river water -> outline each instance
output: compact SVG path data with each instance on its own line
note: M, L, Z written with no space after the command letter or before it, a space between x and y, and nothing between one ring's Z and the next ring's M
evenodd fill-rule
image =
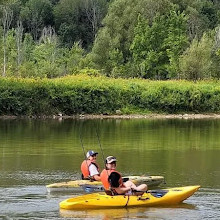
M10 119L0 121L0 219L220 219L220 120L196 119L120 119L78 120L68 119L62 120ZM162 184L160 188L192 185L201 185L200 190L180 205L172 207L132 208L111 210L59 211L59 202L70 197L82 194L82 192L47 193L45 185L56 182L80 178L80 165L83 158L83 153L80 136L86 151L92 149L99 152L98 159L99 164L103 165L102 154L98 141L99 137L104 156L113 155L118 159L117 168L124 175L161 175L165 177L167 184Z

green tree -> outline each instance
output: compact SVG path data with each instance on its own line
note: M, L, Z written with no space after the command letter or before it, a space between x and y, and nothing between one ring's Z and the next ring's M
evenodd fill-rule
M214 4L210 1L206 1L198 0L200 1L196 1L196 4L188 3L186 10L186 14L188 15L189 19L188 26L189 36L191 40L195 38L196 37L201 38L204 32L212 29L217 25L218 21L218 12Z
M212 77L215 78L220 79L220 26L219 26L215 28L214 33L214 37L215 41L214 48L212 52L212 58L213 62L212 69Z
M16 34L14 29L11 29L8 33L8 35L6 41L7 61L8 65L7 72L7 76L16 76L17 72L17 53L16 38Z
M166 67L166 69L168 73L168 77L171 78L179 78L178 74L179 72L179 57L183 52L188 44L187 27L187 18L184 13L177 12L173 11L171 11L169 16L167 20L165 21L169 24L167 24L167 31L168 31L167 35L164 40L164 43L163 48L166 48L166 53L168 57L169 61Z
M22 1L20 0L8 0L6 1L10 9L12 10L13 14L11 25L12 28L16 28L17 26L17 21L20 20L20 13L22 5Z
M211 1L204 1L203 5L201 9L201 14L203 18L203 19L207 25L208 29L212 29L215 28L219 21L218 18L217 10L213 2Z
M77 42L71 47L72 48L68 50L65 55L66 63L66 70L67 74L73 74L78 72L83 66L83 61L85 53L85 52L81 46L79 42Z
M70 47L72 46L74 42L81 41L84 46L88 45L89 42L91 42L92 36L92 29L87 28L89 27L88 22L86 24L86 15L82 13L82 1L80 0L62 0L55 6L54 10L55 24L55 29L56 29L61 41L66 46Z
M81 0L62 0L54 7L55 26L58 34L59 34L61 41L65 45L71 48L75 41L76 42L81 41L82 46L85 48L89 48L93 42L94 38L99 26L101 25L101 21L104 16L106 12L107 2L103 0L92 0L94 1L88 0L83 1Z
M197 37L193 40L190 46L184 53L181 57L180 60L180 67L181 75L180 75L182 79L194 80L209 79L211 78L212 62L212 50L214 45L214 41L213 40L208 34L204 33L202 38L199 41Z
M51 2L48 0L30 0L26 2L24 8L23 6L20 14L21 18L21 20L25 29L25 32L30 32L35 40L39 39L40 36L42 31L45 26L53 26L54 22L54 20L52 10L53 8Z
M31 34L29 33L25 33L24 35L24 39L23 39L21 47L22 49L21 54L22 52L22 59L19 67L19 71L18 76L23 77L31 77L35 76L35 64L33 58L32 52L35 46L35 43Z
M26 33L24 36L23 45L23 61L26 62L31 61L32 59L32 52L35 46L35 43L31 34L30 33Z
M137 27L135 29L135 36L130 49L131 50L134 63L137 66L140 77L147 78L151 78L160 79L166 77L167 73L163 76L165 69L164 65L168 62L168 58L166 55L165 47L163 49L164 39L167 34L167 26L166 21L164 16L159 16L159 15L155 17L151 27L148 21L140 17Z
M89 55L90 63L94 68L102 69L104 73L108 75L112 75L112 70L115 69L116 62L120 68L127 65L131 58L130 47L133 40L134 34L134 29L137 24L138 16L139 14L148 19L150 24L157 13L164 14L172 8L172 5L169 0L160 0L156 1L152 0L145 0L141 1L137 0L118 0L111 3L107 14L103 21L103 25L104 27L100 29L97 35L91 54ZM117 57L120 56L120 59Z
M10 3L9 5L8 3L4 5L0 5L1 18L0 21L2 25L2 33L3 51L3 68L2 75L3 77L6 76L7 62L7 45L7 40L8 34L11 24L11 23L13 19L13 12L10 7Z
M61 50L58 45L57 37L53 28L49 27L50 28L44 28L40 39L40 43L36 45L32 52L34 63L35 61L36 68L35 72L35 76L42 77L46 77L51 78L61 76L62 70L61 72L62 65L60 65L59 61L63 55Z
M188 26L189 36L192 41L196 36L200 38L202 37L203 33L203 32L207 31L216 27L219 22L219 13L220 5L219 1L213 0L170 0L174 3L179 6L180 11L185 11L186 15L188 15L189 19L188 22Z
M16 37L16 41L17 55L17 72L19 72L19 68L22 62L23 54L22 55L23 50L22 46L23 34L23 26L21 21L18 21L17 24L17 26L15 30Z
M92 27L93 37L94 39L97 32L99 27L101 26L101 22L103 18L107 11L107 7L106 0L84 0L83 3L83 8L86 14L87 18L91 25Z
M135 34L134 39L130 48L132 55L134 63L137 67L140 76L145 78L164 79L168 78L175 77L179 69L179 55L183 52L185 47L187 43L186 24L187 20L184 14L179 12L172 11L167 15L157 15L151 25L149 23L146 19L140 17L137 27L135 29Z

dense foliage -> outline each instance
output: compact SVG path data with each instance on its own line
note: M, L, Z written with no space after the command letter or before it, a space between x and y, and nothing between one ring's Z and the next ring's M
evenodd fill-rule
M7 77L30 77L51 78L75 74L80 70L84 72L90 69L96 74L101 74L112 77L122 77L126 78L133 77L152 79L184 79L195 80L219 78L220 74L220 2L215 0L115 0L0 0L0 64L2 76Z
M137 79L113 79L101 76L96 77L80 74L82 75L64 77L59 79L29 79L7 78L0 78L0 115L6 114L9 115L48 115L60 113L68 115L74 114L91 113L102 113L106 114L123 113L138 113L161 112L173 113L194 112L220 112L220 89L219 82L215 82L203 81L195 83L187 81L153 81Z

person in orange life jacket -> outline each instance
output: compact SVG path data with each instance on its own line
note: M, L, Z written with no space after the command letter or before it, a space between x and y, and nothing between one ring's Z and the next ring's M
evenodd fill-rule
M147 186L146 184L142 184L138 186L136 186L133 182L129 181L123 182L122 177L120 173L116 171L116 158L112 156L108 156L106 159L106 169L103 170L100 175L103 185L107 193L108 193L110 189L115 195L142 195L146 190L147 192Z
M97 165L96 160L96 156L98 153L91 150L87 152L86 156L86 160L83 161L81 165L82 179L88 179L98 181L100 181L100 176L98 163Z

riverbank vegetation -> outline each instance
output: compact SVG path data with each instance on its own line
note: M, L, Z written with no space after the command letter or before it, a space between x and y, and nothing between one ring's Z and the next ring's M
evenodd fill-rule
M8 0L0 0L0 66L1 70L0 89L0 114L24 115L55 114L59 112L66 114L95 113L112 114L116 112L120 113L166 112L170 113L185 112L219 112L219 89L218 84L220 76L220 3L216 0L141 0Z
M137 79L117 79L101 76L91 76L80 74L82 75L70 76L57 79L34 79L0 78L0 115L50 115L62 113L64 115L89 114L109 114L154 113L187 113L220 112L220 87L219 82L200 81L196 83L187 81L157 81Z

